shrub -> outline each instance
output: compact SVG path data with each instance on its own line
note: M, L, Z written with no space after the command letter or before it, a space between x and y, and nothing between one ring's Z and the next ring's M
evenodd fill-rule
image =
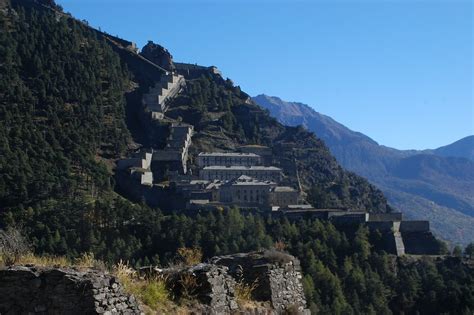
M282 240L278 240L278 241L274 243L274 249L277 251L284 252L287 246L286 245Z
M253 291L257 288L258 284L257 278L254 282L250 283L245 283L244 281L240 280L236 283L235 288L235 296L240 305L244 302L248 302L253 300L252 297Z
M239 264L237 274L238 272L239 277L236 283L235 288L235 296L239 304L242 305L251 301L252 301L252 298L253 292L258 286L258 279L256 279L251 283L246 283L243 277L243 268Z
M127 264L120 260L119 263L114 266L114 272L126 292L135 296L139 300L153 311L158 311L161 307L170 304L170 295L166 285L166 279L161 277L143 278L139 277L138 273Z
M84 253L79 257L74 260L74 266L81 268L92 268L100 270L106 270L106 266L105 265L102 261L95 259L94 254L92 253Z
M178 249L178 255L180 262L184 263L186 266L190 266L195 265L201 262L202 260L203 254L200 248L196 247L190 248L183 247Z
M182 288L181 293L182 297L187 300L191 300L195 298L196 294L196 291L198 287L197 279L196 279L195 275L189 272L185 272L180 275L180 277L179 282Z
M21 230L13 227L10 227L5 230L0 230L0 254L4 264L8 266L18 263L21 258L29 253L30 253L30 246L25 238L22 233Z
M153 309L155 309L161 304L166 304L169 300L169 293L164 280L162 279L148 279L144 284L139 294L139 298L143 301L143 303L147 305Z

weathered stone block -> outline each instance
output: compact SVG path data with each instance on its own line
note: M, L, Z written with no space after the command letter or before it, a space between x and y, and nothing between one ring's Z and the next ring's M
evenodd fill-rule
M74 314L110 314L119 312L117 306L107 304L112 297L107 292L111 290L113 284L120 288L116 278L111 275L96 270L79 271L70 269L46 268L37 268L33 266L16 266L0 269L0 314ZM141 314L140 309L134 298L123 295L117 295L114 301L119 301L118 297L125 297L124 302L120 303L120 310L132 314Z

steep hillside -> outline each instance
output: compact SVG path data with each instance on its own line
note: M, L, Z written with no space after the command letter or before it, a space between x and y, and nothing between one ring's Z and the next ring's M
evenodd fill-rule
M110 189L109 172L100 160L119 156L125 149L130 137L124 118L124 92L128 83L128 75L120 60L108 45L97 39L95 34L82 24L66 19L57 19L51 14L40 13L28 7L17 6L15 11L0 14L1 35L0 42L1 75L0 80L0 151L0 203L2 208L23 206L27 207L51 198L75 198L85 192L94 194L103 189Z
M474 239L474 199L474 165L471 161L461 158L437 156L437 152L459 152L461 151L449 150L450 146L430 151L401 151L380 145L370 138L358 132L354 132L331 118L315 111L309 106L299 103L285 102L278 98L264 95L259 95L253 99L260 105L268 110L283 123L290 125L302 125L314 132L327 144L332 153L345 168L366 177L384 191L392 205L414 218L429 218L436 233L446 239L458 243L466 243ZM470 137L461 140L461 145L452 144L456 147L469 148ZM454 153L445 153L454 157Z

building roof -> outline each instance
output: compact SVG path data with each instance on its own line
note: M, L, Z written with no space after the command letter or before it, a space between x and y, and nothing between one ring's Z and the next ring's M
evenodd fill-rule
M287 205L286 208L291 209L314 209L312 205L308 204L299 204L297 205Z
M277 184L271 181L261 181L245 175L242 175L238 177L223 184L223 186L272 186Z
M204 170L237 170L235 171L241 170L270 171L281 171L281 169L277 167L271 166L207 166L202 169Z
M193 199L189 200L190 205L191 204L200 205L204 205L209 203L209 200L205 199L207 200L199 199Z
M224 182L218 181L214 181L210 183L206 186L206 189L210 190L213 189L219 189L220 187L223 183Z
M269 149L269 147L255 144L250 144L252 145L245 145L238 147L241 148L256 148Z
M221 156L228 157L261 157L258 155L253 153L249 153L231 152L201 152L197 155L199 156L210 157L223 157Z
M189 184L193 185L196 184L207 184L211 183L207 180L193 180L189 181Z
M276 186L278 187L274 187L273 190L275 192L295 192L297 191L293 188L288 186Z

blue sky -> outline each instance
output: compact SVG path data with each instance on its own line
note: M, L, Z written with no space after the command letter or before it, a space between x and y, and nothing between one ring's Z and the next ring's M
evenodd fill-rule
M372 1L319 1L221 0L217 1L183 0L168 1L122 0L58 0L64 10L111 34L135 41L141 48L149 39L168 48L176 61L218 66L226 77L230 78L251 96L263 93L309 104L321 113L328 115L352 129L366 134L381 144L401 149L416 149L433 148L447 144L474 133L473 68L473 5L471 1L412 0Z

